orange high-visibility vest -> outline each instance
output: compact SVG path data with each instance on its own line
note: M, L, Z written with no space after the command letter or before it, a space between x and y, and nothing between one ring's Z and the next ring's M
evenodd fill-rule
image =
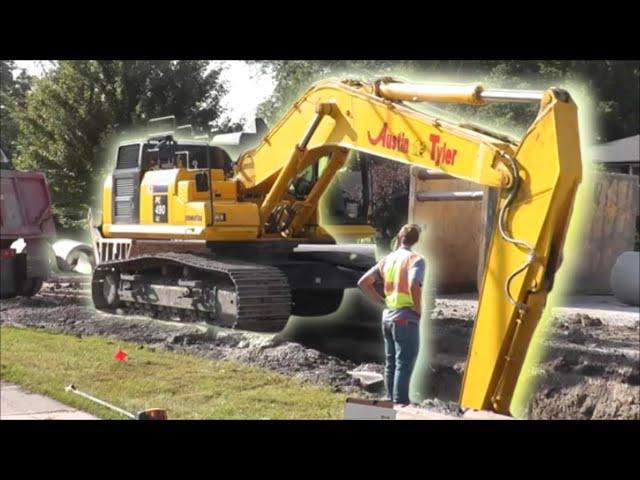
M417 261L422 260L421 256L406 248L400 248L386 257L378 264L379 271L384 283L385 302L388 309L397 309L409 307L413 307L414 305L410 290L409 277L410 270Z

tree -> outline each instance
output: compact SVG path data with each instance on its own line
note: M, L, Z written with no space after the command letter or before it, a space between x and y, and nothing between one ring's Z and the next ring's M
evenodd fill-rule
M17 115L19 133L15 163L20 168L44 171L47 176L52 192L55 214L62 228L81 228L88 208L100 198L102 181L113 163L115 142L123 132L132 135L141 129L150 118L174 114L179 124L189 123L204 126L209 122L224 121L220 99L227 91L220 79L220 70L207 71L208 61L60 61L56 68L34 83L34 90L27 96L24 110Z
M411 61L375 61L371 60L353 61L338 60L324 61L294 60L296 61L264 61L256 62L262 69L263 73L272 75L276 83L274 91L271 97L260 105L257 113L270 123L277 121L303 92L310 87L312 83L329 78L341 79L349 77L356 77L362 79L383 76L402 69L409 69L416 63Z
M264 73L272 75L276 83L273 95L258 108L259 113L273 124L312 83L331 78L339 79L350 78L357 78L361 80L371 80L382 77L407 78L420 77L421 81L441 81L464 82L470 76L476 79L489 73L490 69L485 61L422 61L374 60L352 61L339 60L335 61L308 61L266 61L256 62L261 66Z
M466 81L479 81L492 88L544 89L554 86L567 89L575 94L581 93L588 103L580 108L592 107L595 118L595 131L587 132L583 129L582 134L587 136L589 143L602 143L637 134L639 130L640 116L640 61L583 61L566 60L558 61L546 60L544 61L497 61L483 62L485 65L473 65L469 73L459 76ZM453 107L449 110L463 115L466 119L479 121L521 135L535 115L538 108L534 105L498 104L478 109L473 107Z
M32 79L23 68L14 80L13 71L16 69L15 62L10 60L0 60L0 147L10 159L15 151L15 146L18 134L18 125L16 119L16 115L19 110L24 108L25 98L31 86Z

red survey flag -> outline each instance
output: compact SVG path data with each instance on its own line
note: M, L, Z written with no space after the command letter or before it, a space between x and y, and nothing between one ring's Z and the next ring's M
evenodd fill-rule
M125 352L120 349L118 349L114 356L115 360L119 362L122 361L124 361L127 355Z

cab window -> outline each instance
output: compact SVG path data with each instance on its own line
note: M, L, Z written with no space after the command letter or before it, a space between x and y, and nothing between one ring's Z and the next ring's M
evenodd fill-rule
M182 145L178 144L176 147L176 166L180 168L187 168L191 170L204 169L208 169L207 146L191 145Z
M210 159L209 168L214 169L223 169L226 177L233 176L233 162L230 156L226 151L219 147L213 146L209 146L209 155Z
M138 161L140 149L140 144L135 144L133 145L128 145L119 147L118 152L117 158L116 169L130 169L138 167Z

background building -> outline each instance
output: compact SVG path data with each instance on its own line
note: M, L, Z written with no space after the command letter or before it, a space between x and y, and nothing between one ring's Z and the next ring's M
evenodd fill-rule
M624 138L598 145L592 146L585 157L589 158L597 164L602 165L606 171L613 173L631 174L636 176L640 175L640 134L633 136Z

